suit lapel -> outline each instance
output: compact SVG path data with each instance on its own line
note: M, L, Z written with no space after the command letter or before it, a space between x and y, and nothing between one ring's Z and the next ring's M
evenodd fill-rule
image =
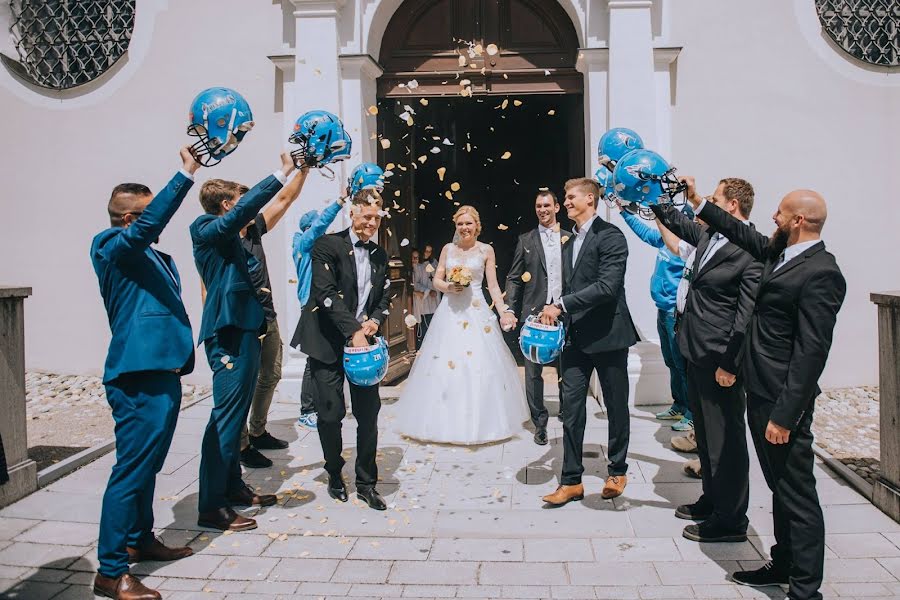
M772 280L802 264L810 257L824 249L824 243L818 242L805 251L789 260L780 268L776 271L770 273L766 280ZM772 267L774 270L774 267L777 262L773 262Z
M545 274L547 273L547 269L546 258L539 228L538 228L533 231L532 239L534 247L536 247L539 258Z
M596 237L595 227L600 216L597 216L585 233L585 237L578 254L572 273L577 272L578 268L581 263L584 256Z
M730 242L726 242L723 246L719 248L713 256L703 266L697 274L697 278L702 277L705 273L728 259L740 249Z

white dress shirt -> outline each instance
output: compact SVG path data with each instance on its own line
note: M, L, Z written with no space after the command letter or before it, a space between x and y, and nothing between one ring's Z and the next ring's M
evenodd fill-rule
M551 304L561 296L562 292L561 257L560 244L560 233L558 229L556 230L539 225L539 233L546 261L547 277L547 289L546 304Z
M356 266L358 299L356 318L360 323L364 322L369 316L364 314L367 302L372 288L371 277L370 252L364 248L357 247L356 244L360 239L351 228L349 232L350 241L353 246L353 252Z
M816 239L794 244L785 248L781 255L781 258L772 271L774 272L781 268L786 263L802 253L809 248L822 241L821 239Z
M686 299L693 276L693 269L696 247L681 239L678 248L679 254L685 265L682 277L679 282L676 294L676 309L679 314L683 314L686 306Z
M720 233L716 232L711 236L711 240L703 256L698 268L702 268L715 254L721 247L728 243L729 240ZM696 213L701 212L707 203L707 199L703 199L696 209ZM750 220L739 219L746 225L750 225Z
M576 225L573 228L573 233L575 237L573 244L573 251L572 264L573 268L577 262L577 258L584 241L587 232L590 228L597 217L595 213L581 228Z

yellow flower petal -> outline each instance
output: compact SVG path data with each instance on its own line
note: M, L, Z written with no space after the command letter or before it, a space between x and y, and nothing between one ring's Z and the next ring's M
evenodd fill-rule
M490 325L488 325L484 327L484 332L488 334L491 333L492 329Z
M373 116L378 114L378 110L377 106L373 105L367 109L369 113L369 114L373 115Z
M504 224L500 223L497 228L502 231L508 230L508 226Z
M391 144L390 140L385 138L382 138L380 142L383 149L387 149L390 148Z
M446 173L446 168L442 166L437 169L437 173L440 181L443 181L445 173Z
M496 55L499 51L498 46L492 43L487 46L486 50L488 54L488 55L492 56Z
M526 271L522 273L521 277L522 281L527 283L531 280L532 276L531 276L530 272Z
M516 106L517 107L522 105L523 103L522 101L518 100L514 100L514 106Z
M430 101L426 98L420 98L419 102L424 106L427 106L429 102Z
M453 182L450 187L450 189L454 192L459 191L461 186L460 185L458 182Z
M506 150L500 158L503 160L509 159L511 156L511 152Z

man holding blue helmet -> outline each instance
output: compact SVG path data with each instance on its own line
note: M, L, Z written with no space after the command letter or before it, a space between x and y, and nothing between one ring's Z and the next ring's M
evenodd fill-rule
M194 358L191 328L181 297L181 281L172 258L152 248L190 190L199 164L188 147L181 149L182 168L154 198L146 186L132 182L115 186L107 206L111 226L94 237L89 254L97 275L112 334L103 379L115 424L116 458L102 502L98 551L99 567L92 587L97 595L124 600L155 600L162 597L129 573L129 563L145 560L171 561L192 555L190 547L168 548L153 535L153 505L155 478L164 463L173 437L181 399L181 376L193 372Z
M343 390L345 374L344 349L348 339L351 347L373 352L371 340L378 332L389 306L386 252L372 241L381 223L382 199L375 189L360 190L353 198L351 209L351 227L339 233L322 236L312 249L312 281L308 300L304 306L291 345L300 348L307 355L316 392L315 400L318 416L318 432L325 460L325 469L329 477L328 492L331 497L343 502L349 500L341 472L345 462L341 454L343 448L341 424L346 412ZM386 504L376 489L378 477L376 462L378 431L377 419L381 404L378 385L358 385L350 378L351 405L357 424L356 486L358 498L375 510L386 510Z
M540 191L535 200L535 210L539 226L519 237L506 283L506 299L508 306L501 318L501 324L506 331L514 328L517 322L524 325L528 317L537 315L545 305L552 304L562 296L562 253L563 243L571 237L572 233L561 229L556 217L561 207L553 191ZM535 431L533 441L539 445L546 445L548 441L547 433L548 411L544 403L543 366L527 359L524 364L526 381L526 395ZM559 362L555 360L551 364L559 376ZM560 420L562 420L562 406L560 402Z
M193 101L189 113L188 134L200 138L191 148L200 163L206 166L215 166L226 156L235 150L254 124L252 114L249 105L242 95L230 88L216 87L202 90Z
M292 156L282 152L280 168L241 197L228 181L208 180L201 189L200 200L205 212L190 225L195 263L207 292L198 342L204 344L209 365L213 373L213 406L202 444L201 453L198 525L223 530L242 531L256 528L256 522L235 512L231 506L251 505L266 506L276 503L275 495L258 495L242 481L240 461L240 439L249 411L260 367L260 336L266 333L265 313L255 290L248 263L248 255L241 243L239 232L251 223L262 209L282 188L295 167ZM300 187L302 178L295 178L291 186Z

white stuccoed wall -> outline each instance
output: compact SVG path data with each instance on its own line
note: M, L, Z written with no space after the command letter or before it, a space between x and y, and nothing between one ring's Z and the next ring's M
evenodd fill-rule
M294 10L338 7L336 44L341 55L377 54L384 27L401 0L293 1L247 0L141 0L129 59L95 83L57 100L29 90L0 68L0 106L6 116L0 214L7 226L1 247L8 258L0 264L0 282L34 286L34 294L26 304L26 357L29 368L100 373L108 341L108 327L87 252L92 235L106 226L105 206L111 187L124 180L141 181L157 191L178 167L177 148L188 140L184 133L188 104L198 90L211 85L233 86L250 100L258 124L241 148L219 167L198 173L198 183L162 238L160 248L175 255L184 283L183 297L196 330L200 320L199 281L193 263L187 226L201 211L197 198L199 183L213 175L253 183L277 166L277 152L286 145L287 126L312 99L334 94L328 103L366 132L355 139L353 163L373 155L374 145L367 139L375 120L348 113L357 94L362 112L374 93L365 59L334 59L334 33L300 26L302 63L266 57L293 54L299 33ZM872 384L877 380L875 312L868 302L868 292L900 287L900 268L890 245L898 223L892 174L898 160L900 76L859 65L829 46L821 36L811 0L766 0L756 3L725 3L718 0L654 0L650 10L652 40L633 40L629 43L653 47L654 98L639 97L641 119L653 121L655 145L685 173L695 174L707 194L722 176L743 176L755 184L759 200L753 218L763 233L772 231L770 216L779 198L793 187L810 186L824 193L832 211L824 236L847 276L849 289L823 385ZM317 182L304 194L266 246L284 341L292 334L296 312L287 280L294 270L285 246L299 214L333 200L338 185ZM645 336L655 339L655 310L647 292L654 253L628 233L631 255L628 277L629 304ZM586 48L606 47L612 39L607 1L561 0ZM598 132L617 116L609 97L590 98L586 117L592 154ZM596 95L606 91L606 50L594 50L585 58L586 88ZM335 89L333 68L365 75L360 82L344 81ZM202 348L194 381L209 378ZM680 54L659 48L684 46Z

